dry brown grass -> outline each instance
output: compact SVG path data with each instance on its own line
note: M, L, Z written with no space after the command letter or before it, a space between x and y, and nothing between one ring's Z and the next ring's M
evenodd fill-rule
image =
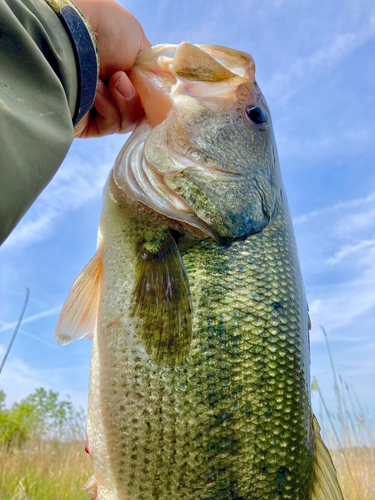
M80 441L61 442L34 439L21 448L14 446L8 450L5 445L0 445L0 500L87 500L87 493L80 489L92 474L92 468L90 459L84 450L84 443ZM330 426L323 426L322 432L324 440L330 449L335 464L345 500L375 500L375 439L368 419L353 389L339 377L340 387L337 379L327 338L327 346L331 359L331 364L337 401L337 412L334 419L327 407L321 390L317 381L313 382L313 389L317 390ZM323 425L323 417L321 413L320 420Z
M337 471L339 480L345 500L375 500L375 492L374 485L375 469L373 459L373 450L369 448L347 448L343 452L335 451L331 452ZM346 462L350 465L348 469Z
M4 446L0 448L0 500L87 500L87 494L81 488L92 474L92 469L90 459L84 451L84 443L76 441L65 443L42 441L29 442L23 449L15 449L7 450ZM345 500L375 500L375 447L357 447L352 446L339 451L332 451L332 455L338 474ZM330 442L334 445L332 438Z
M66 443L51 441L35 440L30 442L21 449L14 447L9 450L0 445L0 500L87 500L87 493L80 490L92 473L91 462L84 450L84 443L75 441Z
M323 438L331 452L345 500L375 500L375 451L374 440L367 419L362 415L353 417L351 413L346 408L346 413L338 413L333 421L331 412L327 412L330 424L330 429L323 431ZM319 388L320 398L323 398Z
M317 391L329 423L329 430L322 429L323 438L331 452L345 500L375 500L375 438L370 423L371 416L367 415L352 386L345 382L340 375L337 377L327 333L321 326L325 338L331 366L337 405L337 412L333 415L327 407L324 397L317 380L313 379L313 390ZM323 425L323 415L321 414L320 419Z

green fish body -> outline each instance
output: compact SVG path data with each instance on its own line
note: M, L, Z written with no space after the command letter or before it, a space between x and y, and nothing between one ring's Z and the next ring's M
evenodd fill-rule
M168 88L174 105L165 104L165 116L155 114L152 91L145 91L145 83L133 74L148 116L124 148L106 185L98 242L98 252L74 284L58 325L58 338L62 344L90 332L96 322L93 344L87 435L95 476L85 487L94 500L342 500L332 461L320 438L318 426L312 414L310 396L309 317L288 206L280 174L268 109L257 85L251 80L251 56L220 47L183 45L163 46L146 50L138 64L143 72L157 61L164 73L168 69L185 88ZM203 82L215 87L209 101L195 103Z

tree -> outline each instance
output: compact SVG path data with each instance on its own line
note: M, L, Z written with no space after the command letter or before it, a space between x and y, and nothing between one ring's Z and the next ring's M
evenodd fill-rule
M59 401L59 393L42 388L38 388L31 394L19 403L15 403L9 410L5 408L4 402L5 398L4 392L0 390L0 442L11 444L17 443L21 445L29 438L37 436L44 439L58 439L62 440L71 439L84 439L84 424L85 416L83 410L76 411L70 401Z
M4 410L5 408L5 400L6 396L4 392L5 391L0 390L0 412Z

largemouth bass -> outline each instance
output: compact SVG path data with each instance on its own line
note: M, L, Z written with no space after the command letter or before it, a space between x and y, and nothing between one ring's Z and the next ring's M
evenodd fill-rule
M250 54L218 46L183 44L157 46L141 52L130 75L144 105L145 116L121 151L105 188L96 254L73 285L58 322L57 339L63 344L93 333L87 436L95 474L85 486L92 500L343 500L331 458L321 439L318 426L312 414L310 396L309 317L286 195L283 187L269 109L255 79L255 65Z

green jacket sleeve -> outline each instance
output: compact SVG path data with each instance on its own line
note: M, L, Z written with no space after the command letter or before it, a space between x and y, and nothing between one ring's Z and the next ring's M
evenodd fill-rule
M6 238L36 198L53 177L68 151L74 136L72 119L76 112L78 94L80 87L80 77L74 45L66 27L45 0L0 0L0 244Z

